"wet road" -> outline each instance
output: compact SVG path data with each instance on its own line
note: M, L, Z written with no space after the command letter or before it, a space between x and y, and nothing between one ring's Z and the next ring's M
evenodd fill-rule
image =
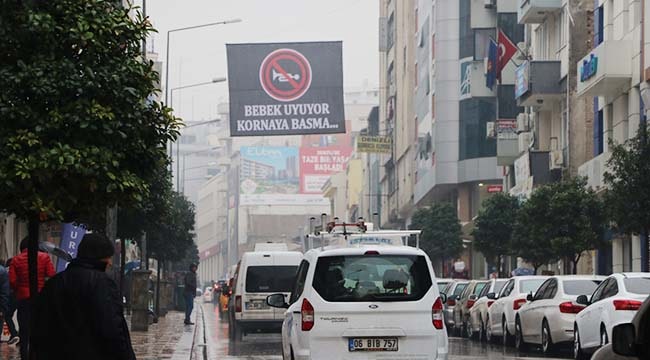
M209 360L220 359L232 360L236 359L257 360L281 360L281 338L279 334L265 334L245 336L241 344L228 341L228 323L219 319L218 312L214 305L206 303L203 307L206 328L205 333L208 345L208 356ZM459 338L450 338L450 355L449 360L512 360L521 359L528 360L543 359L547 360L560 359L567 359L571 357L569 352L565 352L557 357L545 357L539 352L534 351L523 355L511 348L505 349L500 346L483 344Z

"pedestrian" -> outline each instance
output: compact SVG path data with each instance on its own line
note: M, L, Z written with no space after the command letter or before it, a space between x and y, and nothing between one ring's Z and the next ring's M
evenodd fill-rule
M20 339L13 318L16 311L16 300L15 295L13 291L9 285L9 300L7 312L4 315L4 320L7 325L10 334L10 338L8 342L9 345L14 345L18 343ZM6 263L5 269L9 269L11 264L12 258L9 258ZM2 326L2 322L0 320L0 327Z
M112 267L112 259L115 252L114 245L104 234L88 233L83 238L78 247L77 258L73 259L65 270L49 280L38 298L35 315L35 329L31 339L34 360L136 360L132 346L129 331L124 317L117 284L107 273Z
M0 333L2 330L2 326L4 323L4 318L8 312L9 306L10 290L8 272L4 266L3 267L4 262L0 260Z
M189 269L190 271L185 275L184 284L184 293L186 310L185 313L185 319L184 321L185 325L194 325L190 318L193 310L194 300L196 295L197 283L197 277L196 273L197 269L197 264L191 264Z
M20 343L19 342L21 359L28 360L28 353L30 333L30 299L32 295L36 296L38 294L31 294L29 284L28 257L28 238L26 237L21 241L20 246L21 253L13 258L11 264L9 271L10 285L15 294L17 304L18 320ZM40 292L45 284L46 280L54 276L55 272L51 259L46 253L38 252L37 259L37 266L38 292Z

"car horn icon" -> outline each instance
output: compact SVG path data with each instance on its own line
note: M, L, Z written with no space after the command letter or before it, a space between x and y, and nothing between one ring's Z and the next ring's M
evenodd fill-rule
M284 76L286 75L283 74L278 72L274 69L272 69L272 75L273 81L286 82L290 81ZM288 76L294 80L299 81L300 79L300 74L293 74L287 73Z

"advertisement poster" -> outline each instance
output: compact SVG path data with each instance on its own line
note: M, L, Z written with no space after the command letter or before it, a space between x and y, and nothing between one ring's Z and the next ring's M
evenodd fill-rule
M345 170L353 150L352 147L336 146L338 147L302 147L300 150L300 192L304 194L322 194L322 187L331 175Z
M343 100L342 50L342 42L301 42L289 43L227 44L229 94L230 98L230 136L260 136L340 133L346 133Z
M240 186L241 202L246 203L249 197L254 197L263 201L265 195L276 195L299 194L299 166L298 157L299 155L297 147L276 147L250 146L252 147L241 147Z

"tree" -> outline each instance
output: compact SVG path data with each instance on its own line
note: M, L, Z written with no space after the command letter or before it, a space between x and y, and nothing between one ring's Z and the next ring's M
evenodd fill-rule
M183 259L194 243L195 206L181 194L174 192L171 195L170 207L164 217L147 226L148 245L153 256L159 260L178 261Z
M475 230L473 231L475 248L485 256L489 263L495 264L500 277L502 275L501 262L503 256L512 254L512 235L516 220L519 204L518 199L506 193L497 193L484 201L478 216L475 221Z
M650 230L650 180L650 160L650 141L648 141L648 125L642 123L636 136L621 144L610 143L611 157L608 162L608 168L604 176L605 183L609 189L605 196L610 218L618 231L627 234L648 234Z
M450 203L435 203L430 207L418 209L413 216L411 228L423 230L420 236L420 246L429 256L433 260L438 260L442 261L459 256L463 249L461 235L461 227L454 207Z
M173 117L169 109L148 98L157 91L154 85L158 79L152 63L141 59L141 42L152 29L149 23L139 14L133 20L119 2L104 0L14 1L2 0L0 16L0 54L0 135L0 210L28 220L30 239L30 274L35 281L37 236L39 223L46 220L85 221L117 203L127 207L139 204L150 191L149 178L166 158L166 144L177 137L180 120Z
M563 181L542 186L534 191L530 200L524 204L517 228L519 232L517 249L524 259L530 261L536 268L545 263L563 258L567 259L571 264L571 271L575 274L577 270L577 263L585 251L601 247L605 244L604 234L607 224L603 202L594 191L587 187L585 179L581 178L572 178Z

